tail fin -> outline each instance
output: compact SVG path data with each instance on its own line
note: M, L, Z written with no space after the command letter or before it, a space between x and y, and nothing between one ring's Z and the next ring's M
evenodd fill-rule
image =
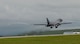
M48 18L46 18L48 26L50 23L50 22Z

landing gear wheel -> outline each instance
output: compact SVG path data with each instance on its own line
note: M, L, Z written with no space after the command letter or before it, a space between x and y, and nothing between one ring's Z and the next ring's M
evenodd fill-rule
M49 27L52 28L54 27Z
M58 28L59 25L55 25L55 28Z
M58 28L58 26L54 27L57 28Z

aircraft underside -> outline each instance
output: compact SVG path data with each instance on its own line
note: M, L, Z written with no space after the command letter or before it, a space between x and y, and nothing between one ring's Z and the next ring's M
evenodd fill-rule
M49 25L45 26L47 27L54 28L52 27L58 28L59 25Z
M54 26L49 26L51 27L49 28L53 28ZM55 26L56 29L57 27L58 29L58 26Z

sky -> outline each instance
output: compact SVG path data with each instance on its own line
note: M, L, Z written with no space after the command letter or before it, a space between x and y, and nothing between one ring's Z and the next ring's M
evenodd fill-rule
M68 21L66 22L73 22L73 24L69 25L65 25L58 27L62 29L63 27L68 28L79 28L80 26L80 22L79 24L80 20L80 0L0 0L0 35L3 35L16 34L27 32L34 30L46 29L50 29L48 28L47 28L44 26L34 26L31 24L40 23L45 23L46 21L45 17L46 18L47 16L50 20L51 21L55 21L57 19L61 18L65 21L64 22Z

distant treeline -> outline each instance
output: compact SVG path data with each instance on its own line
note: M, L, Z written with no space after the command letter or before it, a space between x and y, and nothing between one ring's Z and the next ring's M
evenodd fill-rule
M56 34L63 34L65 32L71 32L69 31L74 32L76 32L74 31L80 32L80 29L66 29L64 30L56 30L50 31L52 30L44 31L37 31L39 32L35 31L32 31L28 33L18 34L21 35L43 35Z
M66 29L64 30L52 30L54 31L49 30L41 31L36 31L36 30L26 33L28 32L20 33L22 34L12 35L6 35L9 36L19 36L32 35L43 35L56 34L63 34L65 32L71 32L69 31L73 32L77 32L75 31L80 32L80 29ZM2 36L0 36L0 37L4 37Z

